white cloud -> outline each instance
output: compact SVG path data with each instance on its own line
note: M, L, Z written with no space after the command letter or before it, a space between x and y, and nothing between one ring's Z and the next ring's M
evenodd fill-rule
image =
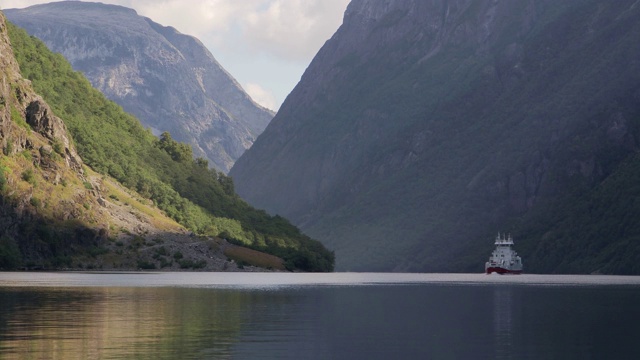
M217 42L223 42L227 33L231 31L240 16L258 6L264 0L204 0L196 2L187 2L180 0L163 0L159 1L143 0L136 0L135 8L142 15L148 17L161 24L175 27L180 32L202 38L208 38L213 39Z
M275 97L272 93L268 91L258 84L252 83L248 83L244 85L244 89L251 97L255 102L261 105L266 108L273 110L277 110L278 106Z
M309 61L326 40L332 35L341 23L343 14L349 0L204 0L197 2L187 2L180 0L112 0L111 2L133 7L141 14L161 24L173 26L181 32L192 35L223 49L233 49L238 47L238 41L245 43L244 50L255 53L265 53L291 61Z
M242 20L244 28L244 35L253 48L292 60L303 60L308 61L319 49L326 40L332 35L342 22L343 14L349 0L271 0L265 2L265 7L257 8L252 12L245 14Z
M0 4L0 9L22 8L41 3L45 2L46 1L30 0L3 0Z

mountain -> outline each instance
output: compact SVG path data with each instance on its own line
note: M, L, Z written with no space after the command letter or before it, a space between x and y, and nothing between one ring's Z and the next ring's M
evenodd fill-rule
M237 192L253 205L288 218L301 229L335 251L337 270L426 271L482 271L497 232L512 232L527 272L640 274L640 219L639 157L640 103L640 7L635 0L608 2L593 0L533 0L511 1L477 0L352 0L345 13L343 24L314 58L302 78L265 131L231 169Z
M0 12L0 65L2 80L0 91L0 139L2 147L0 158L0 269L10 269L18 267L95 267L102 261L95 256L106 252L109 245L116 246L108 239L116 239L122 244L132 241L125 233L138 235L143 231L162 238L171 233L173 238L187 238L187 233L184 228L145 205L137 201L111 180L99 177L85 166L75 147L64 122L55 115L43 98L35 93L29 81L22 78L9 41L4 15ZM128 260L112 254L112 259L119 262L120 268L136 268L139 257ZM134 205L138 210L129 209L114 200L115 196ZM113 263L99 265L111 268Z
M97 90L59 54L52 53L44 43L12 24L5 22L4 15L0 12L0 215L0 269L30 268L119 269L203 269L214 271L263 268L309 271L330 271L333 267L333 255L318 242L303 234L285 219L251 207L235 193L233 181L223 173L209 167L206 159L194 158L191 146L173 139L168 132L157 138L136 119Z
M63 54L71 63L74 69L83 73L97 89L140 119L145 126L152 128L157 135L167 130L179 141L189 143L197 156L205 157L214 167L226 173L241 154L248 149L273 117L273 112L258 105L248 96L234 78L226 72L198 39L180 33L172 27L165 27L137 14L134 10L119 6L75 1L65 1L3 11L9 20L45 42L52 51Z

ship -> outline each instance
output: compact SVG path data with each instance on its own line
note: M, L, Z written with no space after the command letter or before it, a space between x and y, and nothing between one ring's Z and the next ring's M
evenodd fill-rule
M501 274L521 274L523 270L523 265L522 260L513 249L514 242L510 234L507 236L499 233L495 240L495 244L496 248L489 259L485 264L485 273L488 274L494 273Z

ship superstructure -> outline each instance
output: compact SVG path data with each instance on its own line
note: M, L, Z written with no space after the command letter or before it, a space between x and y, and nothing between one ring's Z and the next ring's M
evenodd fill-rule
M522 260L513 249L514 242L510 234L508 236L504 234L499 233L495 240L495 244L496 248L493 252L489 260L485 265L485 272L488 274L494 273L503 274L522 274L523 266Z

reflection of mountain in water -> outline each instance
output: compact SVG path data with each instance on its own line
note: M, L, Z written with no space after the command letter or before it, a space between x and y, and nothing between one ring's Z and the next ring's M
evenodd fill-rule
M57 286L42 287L45 282L41 274L31 273L33 280L7 281L10 275L0 274L0 359L306 359L564 359L636 359L640 353L640 343L629 335L640 333L640 312L636 311L640 298L639 286L594 285L590 286L503 283L504 277L488 285L480 275L468 275L469 282L412 284L401 282L385 284L347 283L318 283L315 274L274 274L256 281L256 274L238 274L190 273L157 287L168 276L158 273L137 276L100 274L83 274L84 280L67 281ZM292 280L314 280L314 284L282 285ZM113 287L99 286L105 279L118 282ZM346 279L352 274L331 274L331 279ZM87 281L97 285L79 288ZM553 277L537 277L542 282ZM211 282L217 276L223 279Z
M134 354L161 353L170 358L224 358L230 356L230 348L237 340L242 323L241 316L251 305L249 292L205 292L194 289L152 288L79 288L75 289L45 290L25 290L13 292L0 292L0 301L4 308L0 325L0 341L2 349L8 349L19 358L38 358L45 354L55 359L67 359L130 358Z

